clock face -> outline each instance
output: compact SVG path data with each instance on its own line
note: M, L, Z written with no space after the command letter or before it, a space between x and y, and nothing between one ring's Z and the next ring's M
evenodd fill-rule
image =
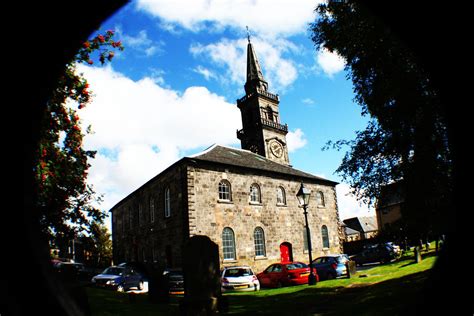
M274 156L278 158L281 158L283 154L283 149L282 145L278 142L277 141L273 141L270 145L270 149Z

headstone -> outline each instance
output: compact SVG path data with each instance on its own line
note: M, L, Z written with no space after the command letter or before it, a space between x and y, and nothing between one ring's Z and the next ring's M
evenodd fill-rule
M356 274L356 265L355 261L351 260L350 260L346 262L346 265L347 277L350 278L354 275Z
M220 269L219 260L218 246L206 236L194 236L189 239L184 248L183 259L183 269L185 294L181 309L183 315L191 315L195 316L204 315L214 315L218 313L219 300L221 299Z
M415 246L414 251L415 259L416 263L418 263L422 261L421 255L421 251L419 246Z
M169 303L169 295L167 287L164 281L163 272L164 268L157 264L153 264L148 270L148 297L151 303Z

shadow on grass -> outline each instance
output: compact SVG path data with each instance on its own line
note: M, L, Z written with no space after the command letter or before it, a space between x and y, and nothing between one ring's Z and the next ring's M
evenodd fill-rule
M399 314L411 314L416 306L429 272L426 271L370 285L363 285L356 287L325 288L311 287L296 292L271 295L241 295L229 296L230 315L313 315L317 314L324 315L378 315L386 313L390 315Z

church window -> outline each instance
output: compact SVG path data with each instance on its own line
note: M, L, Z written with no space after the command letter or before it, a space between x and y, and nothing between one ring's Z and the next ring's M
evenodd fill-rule
M229 182L225 180L222 180L219 184L219 189L218 187L219 193L219 200L230 201L231 201L231 186Z
M223 230L222 236L223 252L223 256L224 260L236 260L235 243L234 233L232 229L226 226Z
M143 223L143 214L142 205L141 202L138 206L138 226L141 226Z
M259 203L261 202L261 198L260 187L256 184L252 184L250 188L250 201L254 203Z
M326 225L323 225L321 229L321 233L322 237L323 248L329 248L330 244L329 245L329 240L328 229Z
M261 227L257 227L254 231L255 254L255 256L265 256L266 254L265 247L265 243L264 232L262 228Z
M150 222L152 223L154 222L155 210L155 202L154 197L150 197L149 204L149 210Z
M323 192L319 191L318 191L316 195L317 203L318 206L325 206L325 201Z
M164 197L165 195L164 204L165 202L164 209L164 214L166 218L170 217L171 215L171 206L170 193L170 189L167 187L165 190L165 192Z
M273 109L272 111L271 107L267 107L267 118L269 121L273 121L274 120Z
M286 196L284 188L280 186L280 187L277 188L277 204L280 205L286 205Z

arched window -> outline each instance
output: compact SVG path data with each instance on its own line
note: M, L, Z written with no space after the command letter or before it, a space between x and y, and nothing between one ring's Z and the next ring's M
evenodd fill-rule
M223 256L224 260L236 260L235 243L234 233L232 229L226 226L223 230L222 236L223 252Z
M255 254L255 256L265 256L266 254L265 245L265 241L264 232L262 228L261 227L257 227L254 231Z
M280 187L277 188L277 204L282 205L286 205L286 196L284 188L280 186Z
M318 191L316 195L317 203L318 206L325 206L325 201L323 192L319 191Z
M164 204L165 202L164 209L164 214L166 218L171 216L171 205L170 194L170 190L168 187L165 189L164 198Z
M267 110L267 118L269 121L273 121L274 120L274 116L272 108L269 105L266 110Z
M256 185L255 183L251 185L250 190L250 201L254 203L260 203L261 201L261 195L260 188L257 183Z
M321 229L322 240L323 248L328 248L330 247L329 240L328 229L326 225L323 225Z
M149 212L150 222L153 223L155 219L155 201L154 197L150 197L149 202Z
M232 198L231 193L231 186L228 180L223 180L219 182L218 192L219 194L219 200L231 201Z

